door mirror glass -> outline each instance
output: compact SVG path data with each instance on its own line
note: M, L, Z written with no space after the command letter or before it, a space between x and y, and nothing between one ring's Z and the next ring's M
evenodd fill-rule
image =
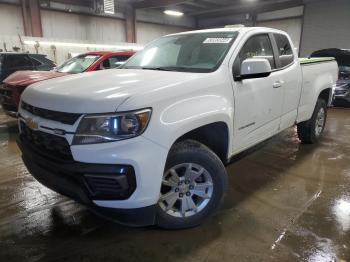
M237 80L249 79L256 78L261 78L266 77L270 75L272 70L271 67L270 63L267 59L261 58L251 58L244 60L241 65L241 68L240 75Z

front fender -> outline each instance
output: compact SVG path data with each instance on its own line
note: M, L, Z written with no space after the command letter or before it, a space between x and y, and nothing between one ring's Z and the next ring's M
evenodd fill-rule
M173 103L161 110L158 117L154 116L157 122L149 126L148 132L144 134L145 137L169 149L178 138L195 129L208 124L219 122L224 122L228 128L229 134L232 134L233 105L224 97L216 95L202 95L181 100ZM231 139L229 139L229 145L231 143ZM233 148L230 145L229 148Z

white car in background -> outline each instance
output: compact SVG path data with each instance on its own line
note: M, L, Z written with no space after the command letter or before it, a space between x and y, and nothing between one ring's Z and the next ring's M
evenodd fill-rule
M61 77L32 85L24 91L19 112L20 135L18 141L26 165L35 178L48 187L83 203L99 213L114 218L120 222L131 225L158 225L165 228L184 228L198 225L221 205L227 182L225 165L231 157L297 124L300 141L307 143L317 143L324 130L332 86L337 81L338 69L335 59L305 59L300 62L289 36L284 32L270 28L247 28L225 28L194 31L165 36L153 42L135 55L120 70L111 70Z

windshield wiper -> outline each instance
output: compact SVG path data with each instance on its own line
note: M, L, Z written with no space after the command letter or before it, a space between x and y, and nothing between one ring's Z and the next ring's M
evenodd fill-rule
M207 70L205 69L199 68L195 68L180 66L168 66L160 67L162 66L156 67L158 66L152 67L145 67L127 66L122 68L127 69L133 69L152 70L167 71L186 72L207 72Z
M148 70L152 70L167 71L175 71L174 68L170 67L141 67L141 69Z

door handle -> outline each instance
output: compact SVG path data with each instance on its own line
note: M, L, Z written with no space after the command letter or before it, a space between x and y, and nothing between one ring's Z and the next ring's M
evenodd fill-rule
M278 88L282 87L282 86L284 83L284 81L277 81L273 84L273 88Z

